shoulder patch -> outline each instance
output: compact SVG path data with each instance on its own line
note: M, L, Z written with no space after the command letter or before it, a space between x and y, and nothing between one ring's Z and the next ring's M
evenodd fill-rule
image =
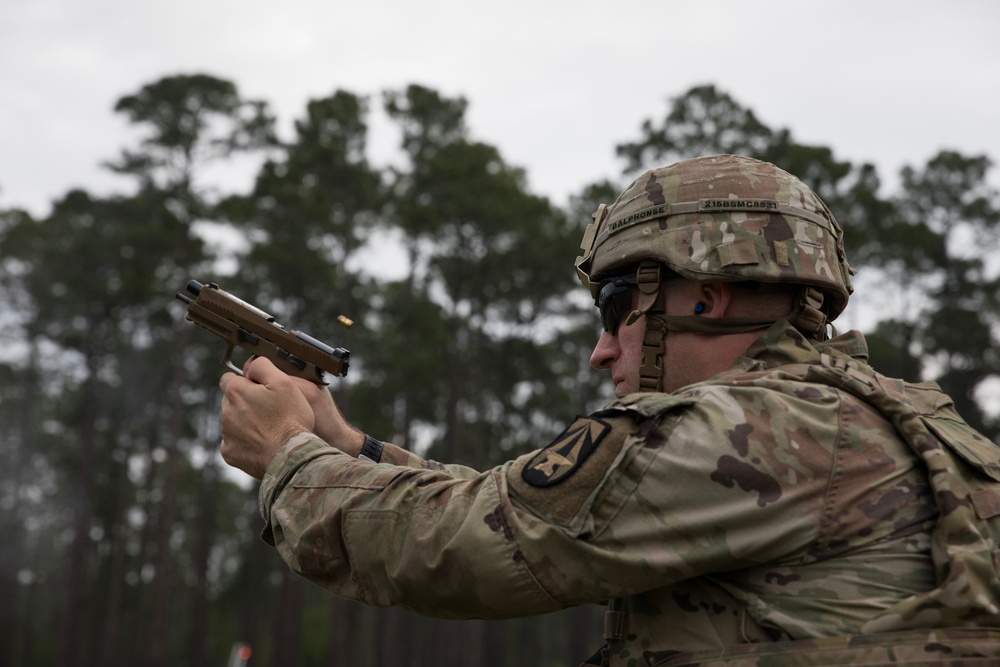
M535 487L549 487L557 484L572 475L594 451L599 443L611 429L611 425L602 419L580 416L561 434L550 444L535 454L521 471L522 480Z

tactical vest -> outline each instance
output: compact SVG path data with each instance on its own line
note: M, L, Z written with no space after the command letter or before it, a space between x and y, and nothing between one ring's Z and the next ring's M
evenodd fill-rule
M782 376L841 389L875 408L890 422L925 465L939 514L931 539L931 554L938 584L934 589L905 598L864 624L861 635L739 645L716 650L677 654L656 663L657 667L699 665L703 667L833 665L1000 665L1000 448L967 425L954 409L953 401L933 382L912 384L882 376L847 355L835 351L821 354L820 364L781 365Z

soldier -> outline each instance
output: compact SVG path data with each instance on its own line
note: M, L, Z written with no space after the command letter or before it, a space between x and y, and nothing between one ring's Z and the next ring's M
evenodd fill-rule
M248 363L244 377L223 376L222 453L227 462L264 481L259 494L265 535L295 572L339 595L374 605L398 605L421 613L450 618L502 618L537 614L585 603L607 603L603 648L586 664L624 665L751 664L916 664L1000 659L1000 450L957 416L950 401L933 383L911 384L881 376L868 365L865 340L857 331L830 338L831 323L844 309L853 290L840 227L822 200L799 180L771 164L737 156L715 156L684 161L640 175L610 208L601 205L585 235L576 269L595 299L604 329L590 362L612 375L617 401L574 422L550 445L486 472L428 461L355 430L342 418L327 391L284 375L264 359Z

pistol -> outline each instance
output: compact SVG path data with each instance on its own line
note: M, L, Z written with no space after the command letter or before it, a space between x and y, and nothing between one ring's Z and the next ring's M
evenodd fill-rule
M189 280L184 292L177 292L176 297L187 304L186 319L223 338L227 347L220 363L242 376L242 371L232 363L232 353L237 346L253 355L267 358L285 373L309 380L320 385L326 385L325 372L338 376L347 376L350 352L343 348L334 348L300 331L288 331L267 313L221 289L214 283L202 284L195 280ZM354 323L342 315L337 320L346 328Z

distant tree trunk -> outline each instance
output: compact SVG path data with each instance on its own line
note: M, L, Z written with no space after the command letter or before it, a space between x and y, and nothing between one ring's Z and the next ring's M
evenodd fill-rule
M36 627L35 618L36 601L40 593L34 584L23 586L23 596L24 600L22 616L25 629L23 633L14 635L19 643L18 649L14 651L14 660L9 664L14 665L31 665L35 664Z
M125 532L122 526L117 526L111 535L112 551L107 569L108 573L105 578L107 595L103 631L100 636L101 642L99 664L106 665L122 664L120 652L122 647L121 634L123 604L122 597L122 585L124 577L125 557L125 540L121 534Z
M11 630L13 640L0 647L0 665L31 665L34 622L34 600L38 592L33 590L34 573L32 564L26 562L23 517L20 509L19 490L30 478L26 472L25 462L35 449L35 438L39 429L37 407L40 403L39 371L37 367L39 358L37 338L28 338L29 352L26 356L29 365L20 375L20 398L7 404L0 420L0 441L6 464L2 480L12 488L13 505L6 517L11 523L3 543L3 559L0 564L4 586L0 591L0 600L8 601L0 617L0 621ZM19 581L22 568L30 572L28 581Z
M601 635L600 626L594 623L594 608L587 605L581 605L561 613L568 626L566 651L568 662L575 664L594 654L601 645Z
M353 617L351 604L347 601L334 596L330 601L330 619L328 653L330 667L338 667L349 664L358 664L353 662L355 658L355 645L358 639L356 625Z
M408 667L413 664L412 649L412 639L406 622L408 614L400 608L377 609L376 614L380 622L376 634L376 667Z
M171 443L167 448L167 457L164 468L164 480L162 508L158 518L157 531L156 563L154 573L151 615L144 659L142 663L151 667L163 667L166 663L171 602L174 591L172 576L172 557L170 543L176 513L177 495L178 459L180 455L175 444Z
M87 610L84 598L84 589L88 563L89 533L92 508L90 500L93 492L93 463L96 435L95 422L99 403L97 377L100 356L92 349L86 357L87 376L83 386L79 447L79 464L73 491L73 540L70 547L65 593L60 632L57 664L63 667L71 667L79 663L88 652L82 649L80 635L80 619L86 618Z
M103 628L100 638L98 665L122 665L122 615L124 610L123 591L127 558L126 547L130 530L124 517L125 499L132 486L125 465L115 467L115 478L111 483L114 495L110 514L114 519L107 532L110 544L111 552L108 558L101 590L106 590Z
M154 578L154 592L146 655L143 664L153 667L163 667L167 662L169 623L171 616L171 602L175 589L172 579L172 556L170 544L177 512L180 457L179 444L183 438L184 418L181 391L185 381L184 374L183 354L189 329L185 328L179 337L175 352L177 359L175 380L173 390L173 413L171 419L170 436L163 445L166 452L161 509L157 526L157 555Z
M438 621L433 624L436 637L436 645L432 651L436 656L436 664L447 665L461 665L465 667L477 667L482 664L483 646L482 636L483 632L483 621Z
M12 541L4 547L3 561L1 565L6 566L8 560L13 567L4 571L0 576L0 598L9 602L0 615L0 622L12 630L12 641L3 643L0 647L0 665L8 665L17 664L15 660L19 649L18 645L21 640L21 635L26 629L28 619L21 619L19 615L23 594L27 586L18 584L17 573L21 566L21 531L16 527L8 538Z
M409 395L405 395L401 401L402 405L403 413L401 432L403 436L400 446L404 449L414 451L413 432L413 416L412 401Z
M123 651L121 651L122 664L143 664L143 657L147 650L146 642L149 635L152 621L150 596L151 590L146 581L145 571L155 558L152 546L156 520L156 491L159 484L159 467L153 454L159 445L160 435L157 427L152 425L148 435L149 451L148 457L149 467L142 492L143 500L141 510L143 522L139 535L137 553L134 564L138 593L135 607L137 611L130 620L131 632L128 636L130 640L123 643Z
M210 456L203 468L198 500L199 515L197 529L197 543L194 556L195 581L192 592L190 620L190 641L187 664L191 667L207 667L206 663L208 616L208 571L211 548L216 534L216 503L218 487L218 465L215 457Z
M481 664L485 667L503 667L506 663L505 657L506 647L504 642L505 636L504 629L510 622L491 621L483 623L483 639L482 643L483 657Z
M528 618L517 620L516 648L517 662L514 664L523 665L531 665L540 663L540 646L538 628L539 619L535 618Z
M4 567L9 563L12 567L0 579L4 583L0 590L0 599L8 601L2 613L0 619L11 631L9 642L4 642L0 649L0 664L7 665L30 664L27 658L30 650L30 635L34 620L31 615L33 599L37 593L32 590L33 586L29 583L18 582L18 572L23 566L23 532L16 527L9 538L11 542L5 546Z
M459 462L458 426L460 417L458 413L459 403L459 398L453 369L449 385L449 390L446 405L443 457L443 462L449 464Z
M248 642L254 652L259 653L262 644L264 644L262 627L266 627L267 619L275 614L271 593L272 589L268 582L273 569L270 564L274 552L258 539L254 538L246 547L244 585L239 588L236 601L240 613L239 620L239 636L234 639ZM255 500L257 496L257 485L248 491L248 495ZM251 513L256 517L256 510Z
M467 665L470 667L475 667L483 665L483 645L484 621L474 620L463 622L461 636L461 660L458 664Z
M273 626L275 630L275 649L271 664L275 667L282 667L301 664L301 627L303 603L303 582L288 568L282 570L280 587Z

